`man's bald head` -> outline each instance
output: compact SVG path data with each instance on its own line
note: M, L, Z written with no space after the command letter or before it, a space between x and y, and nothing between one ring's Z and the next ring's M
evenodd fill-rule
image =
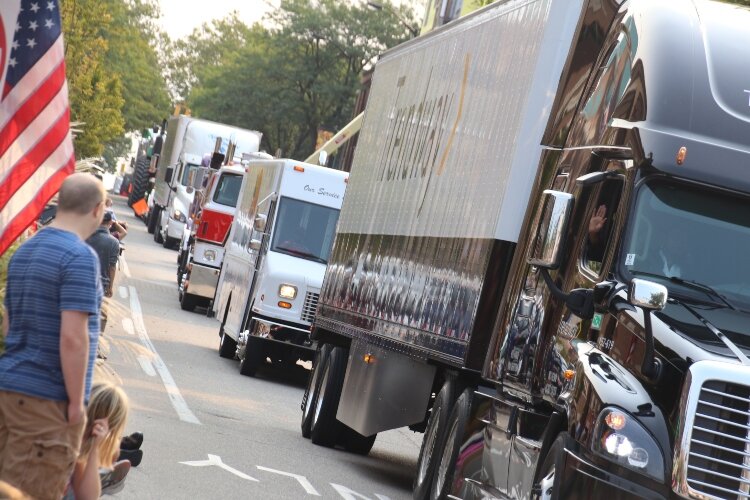
M82 173L76 173L67 177L61 186L58 197L58 211L63 212L80 215L85 215L90 213L100 204L105 200L106 194L102 182L90 174Z

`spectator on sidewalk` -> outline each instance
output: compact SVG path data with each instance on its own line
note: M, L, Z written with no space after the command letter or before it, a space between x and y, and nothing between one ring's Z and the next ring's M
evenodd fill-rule
M55 220L23 244L11 258L8 269L5 326L5 352L0 358L0 481L6 481L36 499L58 500L62 497L76 461L85 424L85 404L89 397L99 331L99 311L102 294L97 255L85 242L102 222L105 195L102 183L89 174L73 174L64 181L59 193L58 210Z
M95 251L99 259L101 279L105 297L108 299L113 296L113 287L116 274L116 268L118 261L120 248L118 239L111 235L109 231L109 226L111 222L111 213L105 212L100 227L86 241ZM105 299L102 304L101 313L101 330L103 333L106 327L108 308L108 300Z

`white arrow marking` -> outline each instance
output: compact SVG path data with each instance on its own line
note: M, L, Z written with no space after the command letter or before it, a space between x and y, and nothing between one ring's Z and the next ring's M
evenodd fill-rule
M119 292L120 297L123 299L127 299L128 297L128 291L126 287L124 286L119 286L118 290Z
M308 480L305 476L295 474L268 468L258 465L257 468L261 470L284 476L290 477L296 479L309 495L321 496Z
M144 372L149 376L156 376L156 372L153 366L150 361L146 357L141 355L137 357L137 360L141 366Z
M366 500L370 500L369 497L356 492L344 486L332 483L330 483L333 488L339 493L344 500L355 500L359 499ZM389 497L378 494L374 495L380 500L390 500Z
M208 454L208 460L196 461L178 462L181 464L197 467L215 466L225 470L243 479L255 482L259 482L259 480L254 478L223 463L220 457L216 455Z

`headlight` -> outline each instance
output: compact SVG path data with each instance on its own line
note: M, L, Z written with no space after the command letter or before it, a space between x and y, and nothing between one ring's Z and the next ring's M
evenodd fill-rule
M216 251L211 249L210 249L203 251L203 257L205 261L212 262L216 260Z
M297 288L294 286L286 284L282 284L279 289L279 296L283 298L292 299L296 297L297 292Z
M659 481L664 481L664 460L660 447L646 429L631 415L617 408L607 407L599 415L594 432L593 450L598 454L622 466L651 477Z
M173 219L183 223L186 222L186 218L185 214L180 211L179 209L175 209L173 212L172 217Z

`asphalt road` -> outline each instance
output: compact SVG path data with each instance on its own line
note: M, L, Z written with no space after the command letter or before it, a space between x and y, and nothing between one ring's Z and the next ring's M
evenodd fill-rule
M409 499L422 435L403 429L380 434L371 453L365 457L320 447L301 437L299 426L301 413L299 407L309 371L302 366L264 369L256 379L239 375L238 362L218 357L219 323L200 312L192 313L181 311L177 298L176 273L176 251L157 246L141 221L135 219L122 198L114 197L117 217L130 223L129 234L123 242L126 248L117 280L104 341L109 344L108 358L98 372L99 377L111 377L121 383L130 398L131 410L127 432L140 431L145 434L143 463L130 471L120 498L149 499L300 499L304 498L349 499Z

